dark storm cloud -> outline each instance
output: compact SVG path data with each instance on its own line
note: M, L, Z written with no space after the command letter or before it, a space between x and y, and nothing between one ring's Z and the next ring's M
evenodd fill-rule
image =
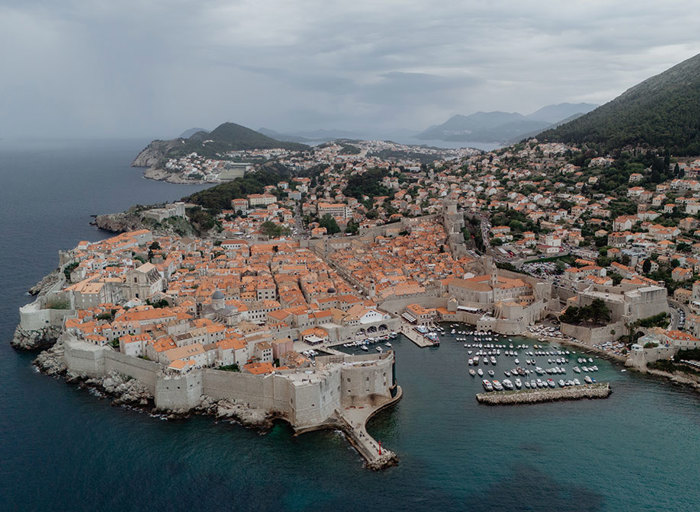
M419 131L454 114L481 110L532 111L544 105L564 101L605 102L646 77L656 74L700 51L700 17L694 1L665 2L576 0L555 2L533 1L472 1L450 2L357 0L352 2L307 1L153 0L85 0L0 2L0 67L0 136L40 134L168 136L194 125L212 127L225 120L280 129L340 128L360 131L405 129Z

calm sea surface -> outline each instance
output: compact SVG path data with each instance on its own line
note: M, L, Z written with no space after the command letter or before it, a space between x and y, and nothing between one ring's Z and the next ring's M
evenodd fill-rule
M177 199L199 188L143 180L139 169L129 169L129 162L148 141L46 142L28 144L0 141L0 341L0 510L147 510L303 510L654 511L664 510L693 511L700 510L700 401L696 395L598 361L598 380L611 380L615 393L607 400L569 402L502 408L479 406L473 396L481 387L466 372L466 349L448 336L438 349L419 349L406 340L395 340L398 379L404 390L404 400L372 421L369 431L400 456L400 465L378 474L363 469L357 453L336 432L318 432L295 438L283 423L264 436L235 425L199 418L178 422L164 422L140 413L110 406L108 401L35 372L31 355L13 351L8 344L18 319L17 308L30 299L24 291L57 265L57 250L74 246L80 239L96 240L107 236L89 225L90 215L121 210L131 205ZM513 366L500 357L497 374Z

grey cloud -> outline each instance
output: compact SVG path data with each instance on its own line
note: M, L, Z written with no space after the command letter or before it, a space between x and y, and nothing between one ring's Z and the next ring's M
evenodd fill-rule
M452 2L358 0L340 3L313 0L252 2L223 0L125 0L0 2L0 65L3 71L0 87L0 136L66 133L111 136L163 136L197 124L212 127L225 120L280 129L344 128L357 131L411 129L418 131L453 114L482 110L533 111L546 104L565 101L605 101L645 78L700 52L700 16L693 1L676 1L672 7L663 2L580 0L557 2L505 0Z

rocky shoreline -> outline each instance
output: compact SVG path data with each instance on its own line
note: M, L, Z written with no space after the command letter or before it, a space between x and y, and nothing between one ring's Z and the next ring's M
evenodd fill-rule
M62 333L62 329L58 327L49 327L37 330L24 330L18 325L15 330L13 337L10 343L12 347L18 350L31 351L43 350L52 347L56 342Z
M633 369L645 375L648 375L659 379L663 379L669 381L674 385L689 388L694 391L700 393L700 378L684 372L677 372L671 373L660 370L647 368L644 372L635 367L630 367Z
M161 168L149 167L144 172L144 178L159 181L163 181L174 184L203 184L210 183L214 185L220 182L210 182L203 180L186 178L179 174L169 172Z
M94 378L69 371L63 360L64 348L60 340L50 348L41 352L33 362L41 373L58 378L63 378L66 382L92 391L101 398L109 398L113 406L123 406L138 410L163 419L183 419L196 415L213 417L217 420L227 420L266 433L277 419L283 419L278 415L259 409L251 408L247 404L225 399L218 400L204 396L200 405L191 411L162 409L156 407L152 393L136 379L112 372L102 378Z

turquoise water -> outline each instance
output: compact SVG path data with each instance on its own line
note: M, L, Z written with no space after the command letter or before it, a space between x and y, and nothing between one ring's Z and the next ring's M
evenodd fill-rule
M89 215L187 195L189 188L147 181L127 165L145 141L103 142L95 147L75 146L11 148L0 146L0 177L5 185L0 192L0 235L2 239L0 343L0 501L2 510L140 510L159 507L168 510L339 510L620 511L697 510L700 497L698 462L700 458L700 399L686 390L620 369L600 359L596 379L612 381L614 393L607 399L506 407L481 406L473 399L481 383L468 375L464 344L446 339L438 349L419 349L406 339L392 341L397 357L397 377L405 396L395 407L378 415L369 425L370 432L401 458L398 466L376 474L363 469L360 457L337 432L317 432L294 438L289 427L280 422L265 436L232 424L200 418L168 423L138 412L110 406L108 401L33 371L30 355L12 351L8 343L17 320L16 308L29 299L23 291L57 264L57 249L71 247L79 240L106 236L88 225ZM499 379L507 367L499 357Z

